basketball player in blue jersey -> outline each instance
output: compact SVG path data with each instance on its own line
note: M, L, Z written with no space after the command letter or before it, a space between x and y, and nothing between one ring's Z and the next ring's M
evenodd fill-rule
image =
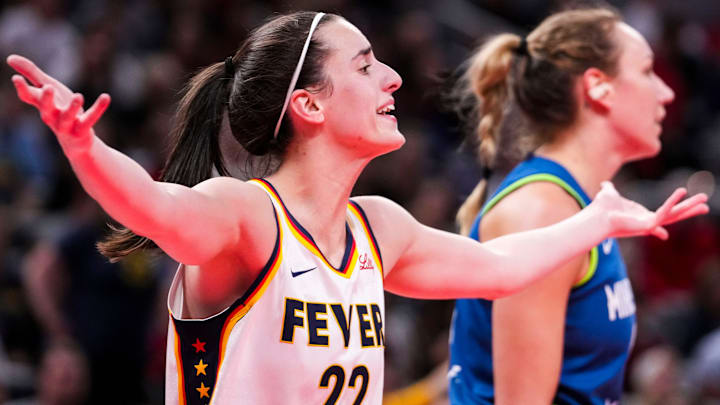
M137 163L101 142L92 128L109 104L109 95L103 95L85 112L82 99L21 56L10 56L7 62L21 74L12 78L20 98L38 109L44 122L53 130L83 187L115 219L125 226L102 245L103 253L115 260L138 248L157 246L180 263L169 296L170 323L167 352L166 402L172 404L360 404L380 404L383 380L384 316L383 289L414 297L499 297L513 293L609 237L645 234L668 237L663 225L708 211L703 194L679 202L685 190L677 190L655 213L619 196L609 183L587 209L551 227L501 238L487 244L420 225L400 206L380 197L348 198L358 176L372 158L399 148L405 142L397 126L392 95L402 84L397 72L376 59L368 40L357 28L338 15L309 12L276 16L252 32L235 55L204 69L190 80L176 117L175 143L161 181L154 181ZM251 154L279 159L280 165L265 178L245 182L228 176L219 140L224 115L234 138Z
M656 155L660 149L661 123L665 115L665 106L673 100L673 91L653 72L653 52L639 32L622 22L617 12L606 9L579 9L556 13L545 20L525 38L505 33L489 39L472 57L461 87L481 103L477 132L480 158L486 166L493 167L500 153L503 113L512 105L526 117L537 148L507 175L494 193L484 200L487 179L483 179L457 215L464 234L484 242L505 235L550 225L580 212L626 162ZM458 300L452 323L449 389L451 404L619 404L625 365L633 344L636 326L634 298L626 270L615 239L609 238L560 266L548 277L514 296L494 300Z

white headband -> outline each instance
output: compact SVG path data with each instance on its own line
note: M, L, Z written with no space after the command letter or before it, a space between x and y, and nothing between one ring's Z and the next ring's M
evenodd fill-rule
M309 32L293 75L286 95L282 110L277 122L274 132L274 138L277 138L283 117L285 113L290 100L291 95L297 82L312 36L320 20L325 13L319 12L315 16L310 27Z

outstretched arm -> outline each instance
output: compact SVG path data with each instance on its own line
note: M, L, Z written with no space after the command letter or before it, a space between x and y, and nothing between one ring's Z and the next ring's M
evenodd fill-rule
M398 294L418 298L436 298L441 299L467 297L499 298L516 292L577 256L588 251L607 237L622 237L649 234L665 239L668 234L663 225L707 212L706 195L700 194L679 203L686 191L678 188L656 212L648 211L640 205L623 198L607 182L592 204L574 216L548 227L504 236L482 244L468 238L430 228L419 223L402 208L389 200L376 197L366 197L357 200L366 210L381 248L385 265L385 289Z
M239 216L247 209L251 210L267 201L259 190L238 180L227 178L211 179L191 188L171 183L156 182L140 165L125 155L103 143L94 133L93 126L100 118L110 103L110 95L102 94L87 111L83 111L83 97L46 74L26 58L12 54L7 60L8 64L21 74L12 77L19 99L38 108L42 119L55 134L74 171L84 188L103 208L112 217L139 235L152 239L167 253L175 259L186 264L203 264L229 248L238 245L243 219Z

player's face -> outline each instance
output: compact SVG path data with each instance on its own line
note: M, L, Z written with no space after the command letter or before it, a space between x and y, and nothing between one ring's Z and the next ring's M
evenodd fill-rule
M660 151L661 145L660 141L661 125L666 113L665 106L674 100L674 92L653 71L653 52L645 39L636 30L621 22L616 29L616 38L621 48L618 75L611 80L613 101L609 114L610 123L619 135L620 148L627 161L656 155Z
M324 124L327 131L333 135L335 139L361 157L371 158L398 148L404 143L404 138L398 129L397 119L393 114L395 105L392 95L402 84L401 78L393 69L377 60L367 39L357 28L345 20L340 19L324 26L318 33L322 38L323 43L331 49L325 64L325 71L332 84L332 92L320 96L325 118Z

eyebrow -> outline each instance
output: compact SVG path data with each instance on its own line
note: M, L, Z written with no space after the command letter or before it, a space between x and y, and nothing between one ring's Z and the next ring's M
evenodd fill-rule
M371 53L372 51L372 46L368 47L359 51L355 56L353 56L351 60L354 60L360 56L365 56Z

